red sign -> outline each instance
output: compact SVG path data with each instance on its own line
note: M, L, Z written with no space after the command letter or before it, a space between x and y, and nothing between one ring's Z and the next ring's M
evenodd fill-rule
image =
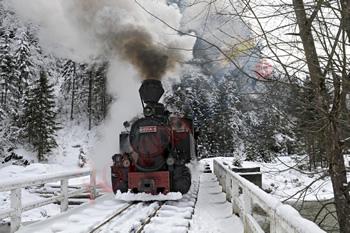
M142 126L141 128L140 126L139 132L142 133L152 133L157 132L157 126Z

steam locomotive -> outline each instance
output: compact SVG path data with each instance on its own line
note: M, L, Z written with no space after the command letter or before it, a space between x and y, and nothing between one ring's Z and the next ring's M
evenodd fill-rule
M124 125L127 130L119 135L120 147L120 153L112 156L113 164L111 168L112 187L115 194L117 191L124 192L130 191L134 193L142 192L154 194L162 193L175 192L187 193L191 185L191 174L189 169L185 164L189 162L196 155L196 144L194 136L194 129L192 119L178 116L172 116L159 101L164 92L161 81L150 79L143 81L139 91L143 108L143 117L133 121L132 123L124 122Z

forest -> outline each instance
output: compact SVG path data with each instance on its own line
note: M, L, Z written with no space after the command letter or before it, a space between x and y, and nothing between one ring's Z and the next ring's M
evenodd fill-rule
M350 199L347 175L348 169L343 158L350 153L350 73L349 69L350 11L346 1L340 0L334 6L328 1L312 1L305 3L301 0L276 5L267 1L263 10L258 4L243 0L224 8L216 1L207 4L197 3L206 15L198 14L198 19L184 17L180 31L184 35L197 32L191 59L183 63L179 72L170 75L164 82L167 88L163 102L173 112L193 117L195 126L199 133L198 144L199 157L204 158L221 156L234 157L238 166L242 161L273 162L280 156L305 156L295 169L303 172L331 178L335 195L334 202L341 232L350 232ZM108 56L97 56L85 61L64 58L56 55L41 45L39 37L39 25L24 20L9 6L0 0L0 162L7 163L17 156L13 151L20 146L35 153L38 161L45 162L53 155L52 150L57 147L57 132L68 129L70 121L78 125L85 131L96 131L106 119L112 104L118 101L120 97L109 92L108 73L111 61ZM175 4L184 16L193 14L184 0L169 0L167 4ZM282 22L273 24L265 23L275 18L282 17ZM262 73L261 66L274 66L268 73ZM29 162L22 160L22 166Z

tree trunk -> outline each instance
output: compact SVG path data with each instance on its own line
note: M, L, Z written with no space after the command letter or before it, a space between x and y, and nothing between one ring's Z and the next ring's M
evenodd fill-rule
M4 87L5 85L4 91L5 89L4 94L3 104L6 108L7 106L6 107L7 103L7 100L8 86L7 80L6 79L5 83Z
M350 233L350 202L349 191L347 187L346 167L345 167L343 153L339 137L339 127L337 122L332 119L328 128L327 133L329 136L328 157L329 167L329 171L332 183L334 194L334 198L336 206L336 211L338 219L340 230L341 233Z
M346 32L347 33L349 42L350 42L350 0L342 0L340 1L341 5L342 11L343 28Z
M72 90L71 103L71 112L70 117L72 121L74 118L74 107L75 93L75 89L76 73L76 64L77 63L73 62L74 66L73 71L72 86Z
M106 89L107 83L105 75L103 78L104 78L103 88L102 103L102 111L103 119L107 118L106 117L107 109L107 87Z
M88 108L89 124L89 130L91 130L92 126L92 96L93 86L92 88L93 82L93 68L91 68L91 70L89 72L89 89L88 104Z
M340 78L337 74L333 73L333 80L334 94L333 99L332 108L329 114L329 122L326 133L327 133L329 145L327 149L327 156L329 163L329 172L331 177L334 194L336 209L340 230L341 233L350 233L350 201L347 178L346 170L344 162L343 151L343 146L341 142L341 127L339 122L342 111L342 96L345 94L342 87L342 83Z
M299 35L302 41L303 46L307 65L312 84L315 92L316 102L318 109L323 109L327 111L328 107L326 106L326 102L324 98L326 95L325 80L324 76L320 67L319 57L317 53L315 44L314 39L312 33L311 23L307 18L304 5L303 0L293 0L294 10L296 15L297 23L299 27Z
M308 140L306 144L306 148L307 147L306 151L308 155L309 159L309 170L311 173L312 169L313 155L310 143Z
M4 105L5 92L5 88L3 83L1 86L1 95L0 104L3 105Z

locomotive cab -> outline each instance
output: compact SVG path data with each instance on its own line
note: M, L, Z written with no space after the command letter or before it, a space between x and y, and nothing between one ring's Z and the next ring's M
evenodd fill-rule
M165 109L164 105L158 102L163 94L164 90L159 80L144 80L139 90L145 116L132 123L129 132L122 132L120 135L120 154L113 155L113 166L111 167L113 192L120 190L122 192L130 191L135 192L144 192L153 194L173 192L187 193L191 184L191 175L189 169L185 166L195 154L195 143L193 133L192 120L176 116L170 118L170 113Z

